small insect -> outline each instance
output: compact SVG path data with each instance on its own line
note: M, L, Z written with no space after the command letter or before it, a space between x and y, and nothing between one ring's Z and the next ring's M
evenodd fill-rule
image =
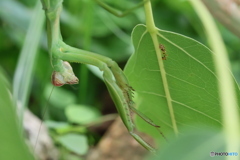
M162 55L162 60L167 60L167 56L169 55L166 54L166 50L164 45L163 44L159 44L159 49L161 49L163 56Z
M161 44L159 44L159 48L164 52L166 51L165 48L165 46Z

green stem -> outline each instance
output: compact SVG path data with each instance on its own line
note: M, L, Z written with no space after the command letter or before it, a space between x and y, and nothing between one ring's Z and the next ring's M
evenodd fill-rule
M161 71L161 75L163 83L164 89L166 96L167 104L169 109L170 117L172 122L173 130L176 136L178 135L178 130L174 113L174 109L173 108L171 95L169 90L167 77L162 58L162 54L160 48L159 50L159 45L160 43L157 35L158 31L155 25L153 17L152 12L151 2L149 1L144 4L146 19L146 25L147 29L150 34L154 44L155 52L156 50L156 55L158 59L158 64Z
M152 12L151 2L149 1L148 1L144 3L145 14L146 18L146 24L148 31L149 32L151 33L149 34L156 33L157 33L157 31L153 17Z
M216 26L212 17L209 12L200 0L191 0L192 5L196 11L202 22L206 30L209 42L211 47L215 54L213 57L215 64L217 74L219 78L219 82L218 84L220 95L221 104L222 110L223 123L223 127L226 137L227 150L225 151L231 152L240 150L240 146L239 145L240 139L239 135L240 135L239 113L235 91L235 87L233 81L232 75L229 74L230 63L228 59L227 52L223 41L217 27ZM238 159L238 157L231 157L227 156L227 159Z

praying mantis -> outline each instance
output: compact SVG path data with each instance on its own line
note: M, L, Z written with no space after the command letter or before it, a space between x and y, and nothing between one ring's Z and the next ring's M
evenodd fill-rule
M61 14L63 0L41 0L46 17L47 23L48 49L50 56L51 60L51 64L53 68L52 81L53 85L57 86L61 86L65 84L78 84L78 78L74 74L71 66L68 62L73 62L87 64L95 66L99 68L103 73L103 78L109 92L113 100L119 114L124 124L133 138L140 144L145 148L151 152L155 153L157 151L134 132L134 125L133 121L131 117L131 112L135 113L149 124L158 129L159 133L163 135L161 131L159 130L159 126L155 124L148 118L134 107L134 103L132 99L132 95L134 90L130 85L127 78L124 74L122 70L115 61L107 57L94 53L76 48L73 47L65 43L64 42L61 35L60 24L60 12ZM95 1L108 11L112 8L98 0ZM145 3L150 3L150 1L149 0L143 1L133 8L132 9L137 8ZM121 14L115 11L114 14L119 16L123 16L129 13L129 10Z

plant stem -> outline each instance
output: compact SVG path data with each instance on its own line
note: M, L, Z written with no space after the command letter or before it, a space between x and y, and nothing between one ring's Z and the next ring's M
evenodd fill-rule
M148 1L144 3L145 14L146 18L146 24L147 28L150 33L150 34L155 33L157 33L157 31L153 17L152 12L151 2L149 1Z
M173 130L176 136L178 135L178 130L174 113L174 109L173 108L171 95L169 90L167 77L162 58L162 54L159 48L159 42L158 37L157 35L158 31L155 25L152 13L151 1L147 1L144 5L146 18L146 25L147 29L151 36L152 40L154 44L155 52L156 50L156 55L158 59L158 64L161 71L161 75L163 83L164 90L166 95L167 104L169 109L170 116L171 118Z
M209 42L211 47L214 52L213 59L215 63L217 76L219 77L218 85L222 110L223 126L224 132L225 132L227 148L226 149L227 152L235 152L235 151L239 152L240 147L239 144L240 140L239 136L240 134L239 113L236 96L235 92L235 88L232 76L229 72L230 64L228 58L226 49L220 34L216 26L212 17L206 8L200 0L191 0L192 5L196 11L202 22L206 30ZM227 156L227 159L238 159L238 157Z

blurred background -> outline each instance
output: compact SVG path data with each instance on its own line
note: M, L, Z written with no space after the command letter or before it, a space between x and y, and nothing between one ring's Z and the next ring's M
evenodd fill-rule
M53 71L50 62L50 57L47 51L47 42L43 11L37 5L37 0L0 0L0 67L10 84L15 99L20 108L20 117L23 117L24 111L22 108L27 108L37 117L44 120L55 145L59 152L59 159L67 159L71 160L83 158L88 154L90 148L96 146L110 125L117 118L117 113L115 107L101 78L101 73L98 68L81 64L71 64L76 75L79 79L79 84L71 86L55 87L52 93L51 75ZM106 11L93 0L79 0L77 1L64 1L63 5L64 7L61 16L61 30L64 41L68 44L72 46L97 53L112 58L123 69L128 59L134 51L131 41L131 33L134 27L138 24L144 24L145 19L143 7L136 9L132 13L125 17L119 18ZM153 13L156 26L160 29L179 33L192 38L208 46L208 42L201 24L193 9L187 1L152 0ZM216 20L228 50L233 72L238 82L240 82L240 54L239 35L227 29L230 28ZM118 10L126 10L136 5L139 1L135 0L102 0ZM216 0L212 3L219 4L224 3L225 0ZM211 11L211 4L206 3L206 4ZM218 9L214 8L212 13ZM35 130L39 132L36 126Z

